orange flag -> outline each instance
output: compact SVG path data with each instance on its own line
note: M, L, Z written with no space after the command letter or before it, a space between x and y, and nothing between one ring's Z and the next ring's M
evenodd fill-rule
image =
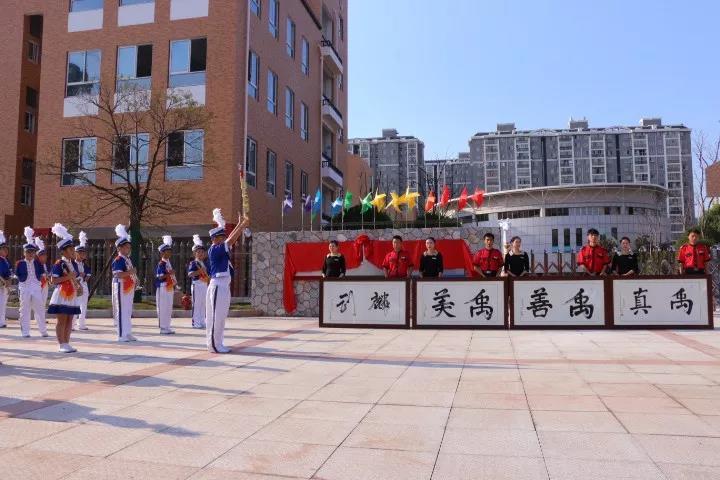
M464 187L458 200L458 209L457 207L458 212L463 209L467 206L468 196L467 187Z
M446 207L450 199L450 192L449 188L445 185L442 192L440 202L440 206L444 208Z
M432 211L436 203L436 198L435 193L431 191L428 196L426 200L425 207L425 212L429 212Z
M484 200L484 192L478 188L476 188L474 194L470 196L470 198L473 202L475 206L475 208L478 208L483 204Z

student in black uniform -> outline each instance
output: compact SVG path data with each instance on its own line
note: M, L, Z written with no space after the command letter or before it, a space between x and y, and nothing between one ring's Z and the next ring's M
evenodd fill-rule
M639 267L636 253L632 252L630 239L627 237L622 237L620 242L621 252L613 256L611 267L611 272L621 276L639 275Z
M426 250L422 255L419 269L420 273L423 278L435 278L442 277L444 269L442 255L436 248L435 238L429 237L425 240Z
M326 257L322 269L322 274L323 278L338 278L345 277L346 269L345 258L339 251L338 241L332 240L329 243L329 253Z
M507 275L513 277L518 277L530 274L529 257L527 253L521 250L521 238L518 236L514 236L510 241L510 249L504 259L504 269Z

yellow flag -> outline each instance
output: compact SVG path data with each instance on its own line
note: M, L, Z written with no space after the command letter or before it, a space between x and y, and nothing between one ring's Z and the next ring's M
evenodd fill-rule
M405 193L402 197L402 203L404 203L408 206L408 210L411 210L415 208L417 199L419 197L419 193L410 191L408 186Z
M396 211L401 212L400 206L401 206L402 201L402 197L400 196L395 192L391 192L390 194L391 196L391 200L387 205L385 208L386 210L390 208L391 207L395 208Z
M382 211L385 206L386 200L386 194L379 194L377 190L374 199L369 203L374 206L378 212Z

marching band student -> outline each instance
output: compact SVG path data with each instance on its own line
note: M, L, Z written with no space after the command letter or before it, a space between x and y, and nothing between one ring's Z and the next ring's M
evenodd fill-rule
M4 232L0 229L0 328L6 328L6 311L8 296L8 288L10 285L12 273L11 265L7 258L9 251Z
M613 256L610 271L615 274L622 276L626 276L639 274L639 269L637 255L631 249L631 243L629 237L622 237L620 241L621 252Z
M434 237L428 237L425 242L426 250L422 255L420 260L419 271L423 278L435 278L442 277L444 269L442 255L436 248L436 243Z
M206 325L205 317L206 313L206 298L209 280L208 271L205 262L207 255L206 249L199 235L193 235L193 242L194 244L192 249L194 258L190 263L188 267L188 275L191 279L192 307L192 328L199 329L204 329Z
M518 236L513 236L510 241L510 248L504 259L504 269L507 275L513 277L518 277L530 274L529 257L527 253L521 250L521 238Z
M392 239L392 244L393 250L386 255L382 263L382 267L386 278L407 278L411 277L414 266L409 254L402 247L402 237L396 234Z
M124 225L118 224L115 229L117 238L115 245L118 253L111 266L113 278L112 285L112 294L113 314L119 342L128 342L137 340L132 334L132 318L133 300L137 278L136 271L129 257L131 249L131 242L130 237L127 233Z
M699 243L701 233L699 229L693 227L688 234L688 242L683 245L678 252L679 271L681 275L700 275L705 274L705 266L711 259L711 255L710 250L706 244Z
M41 336L48 337L44 311L46 297L42 299L43 283L47 281L45 268L35 256L38 248L33 237L35 233L31 227L25 227L24 232L26 243L23 247L24 259L17 262L15 271L18 279L19 307L19 320L22 337L26 338L30 337L31 315L34 315Z
M41 303L38 307L39 314L42 315L43 323L45 323L46 311L46 305L48 301L51 273L48 267L48 261L47 250L43 240L39 237L35 237L35 243L37 247L36 258L40 263L42 267L43 274L40 281L41 287Z
M82 287L82 293L79 297L79 305L81 312L76 321L75 329L80 330L88 330L86 323L89 294L88 280L91 275L90 267L86 264L87 254L87 234L82 230L78 235L79 245L75 247L75 263L79 282Z
M212 244L208 251L210 280L206 300L206 330L208 350L215 353L228 353L232 351L224 345L224 335L225 323L229 310L231 298L230 284L233 270L230 260L230 250L241 236L249 223L249 218L239 216L238 223L228 237L225 233L225 227L226 223L219 208L215 208L213 212L213 220L218 226L209 231Z
M608 267L611 261L607 250L599 244L599 231L591 227L587 233L588 242L577 254L576 261L578 266L582 266L586 273L592 276L601 275L605 275Z
M345 257L339 252L339 246L337 240L331 240L328 246L329 252L326 256L322 269L322 278L336 278L345 277L346 271Z
M177 282L174 271L170 262L170 258L172 254L172 237L166 234L163 238L163 243L159 248L161 257L156 270L156 277L155 281L156 293L156 305L160 334L165 335L173 334L176 332L171 329L172 311L175 286Z
M63 353L72 353L78 351L69 344L72 328L73 316L81 313L78 304L78 295L81 288L76 276L72 262L74 254L74 245L73 238L62 224L56 223L51 230L53 234L60 238L57 247L61 254L61 258L54 264L51 271L52 281L55 286L50 302L48 313L57 315L56 335L60 346L59 351Z
M496 277L503 265L503 258L502 254L498 249L494 248L494 235L488 231L483 238L486 247L479 250L475 255L473 259L474 270L482 277Z

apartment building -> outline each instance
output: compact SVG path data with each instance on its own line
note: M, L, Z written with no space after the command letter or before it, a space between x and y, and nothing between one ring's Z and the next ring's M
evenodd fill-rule
M469 156L469 152L460 152L456 158L440 159L425 159L424 164L426 173L427 187L428 191L438 192L442 190L444 186L448 186L452 197L458 197L465 187L471 194L475 187L472 183L471 165Z

